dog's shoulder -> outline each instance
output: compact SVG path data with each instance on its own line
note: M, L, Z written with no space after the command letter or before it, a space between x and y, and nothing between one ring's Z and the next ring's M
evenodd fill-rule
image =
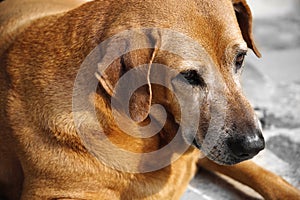
M44 1L40 0L11 0L7 1L4 1L0 3L0 55L4 52L19 34L35 20L47 16L62 13L70 10L75 8L88 1L89 0L67 0L63 1L55 0Z

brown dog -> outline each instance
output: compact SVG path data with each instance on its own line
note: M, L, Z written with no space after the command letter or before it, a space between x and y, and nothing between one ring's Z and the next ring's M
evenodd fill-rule
M252 108L242 94L238 79L247 47L253 50L257 56L261 56L254 44L251 29L251 14L245 0L193 0L175 1L171 0L157 1L109 1L97 0L83 4L79 1L67 1L63 4L58 4L55 0L47 2L47 8L43 1L34 0L20 1L15 0L0 2L0 45L0 104L1 110L0 115L0 195L7 199L175 199L179 199L196 170L196 163L210 170L218 171L252 187L267 199L300 199L300 192L281 178L259 167L250 161L243 161L254 157L264 146L264 141ZM79 130L75 127L76 115L86 126L86 130L93 126L89 110L72 110L73 88L78 71L84 60L97 45L106 39L122 31L142 27L153 27L181 32L201 45L208 55L200 54L185 42L177 42L164 36L158 29L148 34L140 33L142 40L152 44L153 48L134 50L123 55L110 64L104 73L98 75L99 83L97 89L89 94L86 102L95 106L96 115L106 137L118 147L137 153L153 152L170 143L177 131L180 121L180 107L191 107L189 114L198 109L201 115L194 138L189 129L181 131L183 142L193 143L178 159L159 169L142 173L134 173L118 170L99 161L86 145L86 140L79 136ZM182 98L178 100L185 103L185 99L192 104L179 105L171 91L151 83L138 89L130 99L129 112L133 120L127 126L134 134L141 134L138 127L148 125L151 104L162 104L166 109L166 123L159 133L146 139L130 136L116 124L110 106L114 88L121 76L136 66L147 63L150 68L153 63L164 64L180 74L187 81L166 77L164 82L169 83ZM199 160L199 150L209 129L209 121L217 121L212 128L217 132L211 136L218 137L211 149L202 149L209 159ZM189 54L197 55L195 61L201 65L194 65L180 57L164 50L167 46ZM121 160L131 159L114 154L109 154L118 164L122 165ZM224 124L218 122L215 113L224 113ZM155 165L163 160L155 159L146 161L146 165ZM194 119L190 117L186 127L193 126ZM162 155L167 161L173 155ZM211 58L206 66L207 55ZM224 100L226 105L220 104Z

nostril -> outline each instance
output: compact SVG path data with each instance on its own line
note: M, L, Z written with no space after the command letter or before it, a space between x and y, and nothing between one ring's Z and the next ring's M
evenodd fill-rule
M246 153L243 145L243 141L240 139L234 139L232 138L227 141L227 145L233 154L238 157L244 157L248 155L248 153Z

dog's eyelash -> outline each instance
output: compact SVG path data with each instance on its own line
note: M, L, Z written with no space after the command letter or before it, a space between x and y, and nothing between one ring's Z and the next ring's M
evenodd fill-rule
M234 62L235 68L235 73L237 73L242 67L244 63L245 58L247 54L247 52L242 51L244 52L239 52L235 58Z
M180 73L188 82L190 84L194 86L199 86L204 87L205 85L205 83L203 79L198 73L196 70L188 70L186 71L180 72Z

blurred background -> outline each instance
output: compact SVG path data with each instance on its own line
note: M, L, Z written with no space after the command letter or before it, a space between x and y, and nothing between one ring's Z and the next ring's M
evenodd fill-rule
M256 42L261 52L263 57L258 59L250 50L247 57L242 79L244 91L246 95L256 110L264 126L264 136L266 140L266 149L253 159L258 164L270 170L283 177L289 182L300 189L300 0L248 0L254 19L253 25ZM264 199L252 190L226 177L200 169L197 175L191 182L189 188L181 200L194 200L198 199L211 200L220 199L224 200L255 199Z

